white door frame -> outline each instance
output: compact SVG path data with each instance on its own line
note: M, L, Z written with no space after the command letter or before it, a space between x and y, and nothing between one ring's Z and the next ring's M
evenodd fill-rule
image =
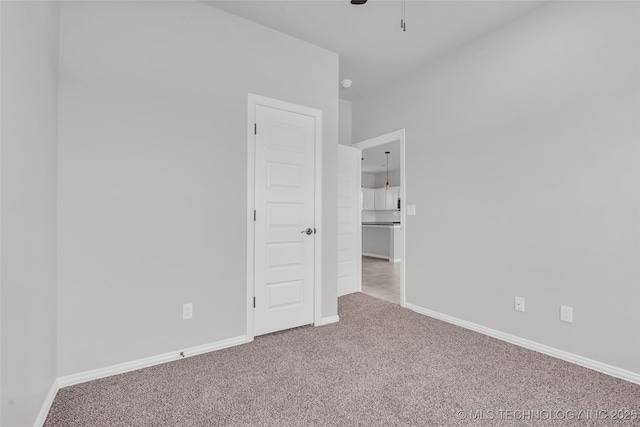
M400 272L400 306L406 307L405 281L406 263L406 238L407 234L406 207L406 183L405 148L405 128L352 144L352 146L363 150L396 141L400 141L400 168L401 186L400 190L401 208L401 232L403 240L402 245L401 263ZM358 223L361 224L362 220L361 211L358 212ZM361 244L359 248L360 260L362 256ZM362 292L362 282L360 280L359 291Z
M314 237L314 317L314 325L321 325L322 277L322 142L322 111L312 108L248 93L247 148L247 204L246 219L247 223L246 296L246 342L254 341L254 310L255 268L254 264L255 242L255 224L254 220L255 200L255 140L256 106L260 105L292 112L313 117L315 121L315 189L314 226L317 231Z

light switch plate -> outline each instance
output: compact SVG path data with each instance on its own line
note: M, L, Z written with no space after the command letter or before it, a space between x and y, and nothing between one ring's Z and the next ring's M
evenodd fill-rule
M193 304L191 303L186 303L184 304L183 305L183 320L190 319L193 317Z
M416 205L407 205L407 215L416 215Z
M560 310L560 319L565 322L572 323L573 323L572 308L573 307L561 305Z

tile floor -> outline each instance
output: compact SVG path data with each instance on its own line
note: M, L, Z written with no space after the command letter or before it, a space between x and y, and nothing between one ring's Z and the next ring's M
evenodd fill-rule
M398 304L400 303L400 267L401 263L391 263L384 259L362 256L362 292L368 295L391 302Z

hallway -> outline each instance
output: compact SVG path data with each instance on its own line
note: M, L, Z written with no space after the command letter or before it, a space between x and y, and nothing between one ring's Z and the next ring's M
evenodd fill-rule
M386 260L367 256L362 256L362 292L368 295L391 302L396 304L400 304L400 271L401 263L391 263Z

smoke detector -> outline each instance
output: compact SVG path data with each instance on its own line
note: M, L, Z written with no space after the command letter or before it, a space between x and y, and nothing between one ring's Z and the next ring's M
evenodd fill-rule
M341 84L343 88L347 89L351 87L353 83L352 80L348 79L343 79L345 80L342 80Z

